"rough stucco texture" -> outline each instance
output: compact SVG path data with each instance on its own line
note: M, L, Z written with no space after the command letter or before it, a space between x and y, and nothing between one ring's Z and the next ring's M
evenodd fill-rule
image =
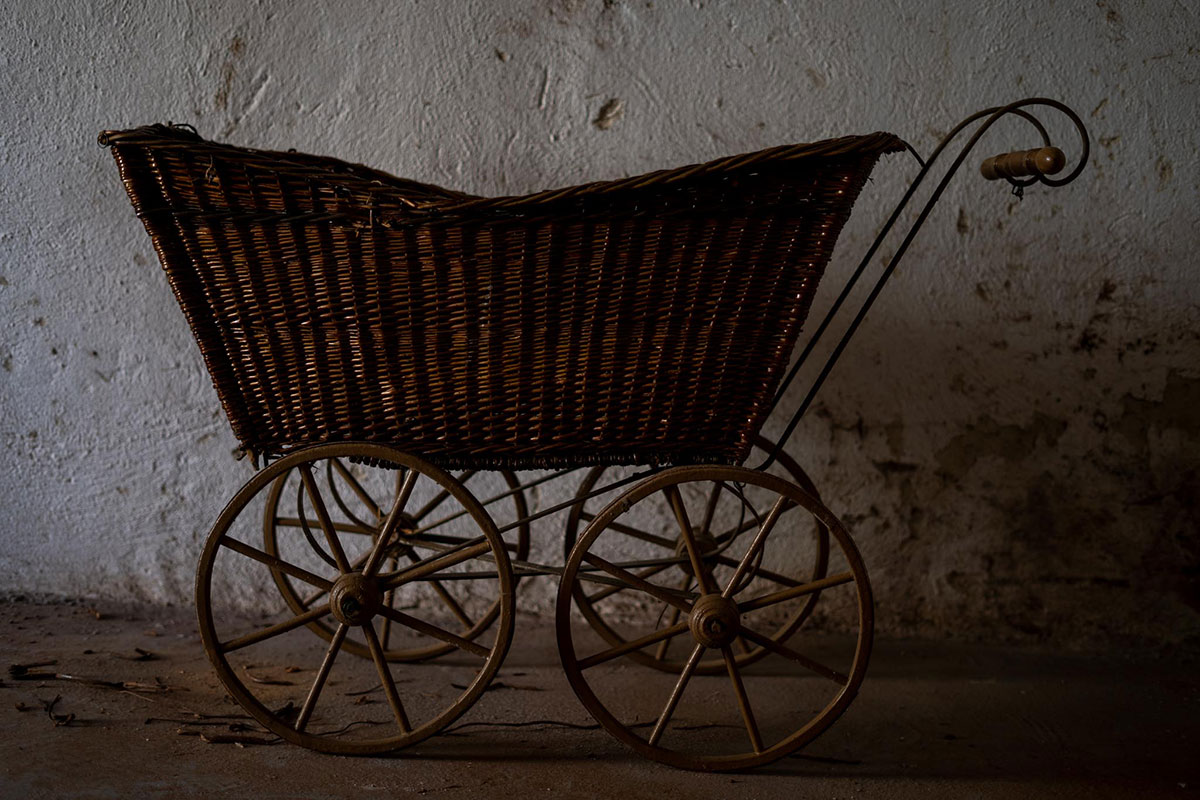
M1195 6L1176 2L1016 2L1004 4L833 2L380 2L367 4L44 2L1 15L0 248L0 589L7 593L132 597L156 602L189 603L193 568L207 527L250 470L229 457L235 444L188 331L107 154L93 143L98 130L173 119L232 143L330 153L412 177L481 193L511 193L624 175L790 142L879 129L895 131L925 153L953 123L977 108L1038 94L1063 99L1081 112L1094 137L1088 170L1066 190L1032 189L1022 203L968 170L953 184L789 447L855 533L873 576L882 633L1035 640L1089 647L1144 640L1168 646L1200 640L1200 465L1200 303L1196 117L1200 26ZM885 161L861 200L825 283L825 304L915 171L910 158ZM993 132L978 155L1037 144L1016 122ZM1062 120L1047 119L1072 158L1080 151ZM526 610L549 614L552 591L527 596Z

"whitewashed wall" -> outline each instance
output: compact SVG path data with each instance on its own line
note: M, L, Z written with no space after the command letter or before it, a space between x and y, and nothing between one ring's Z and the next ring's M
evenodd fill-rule
M856 534L875 580L883 633L1029 639L1089 645L1141 640L1173 644L1200 636L1200 464L1200 313L1197 114L1200 35L1196 5L1176 2L696 2L254 2L75 3L21 2L0 16L0 469L0 592L123 598L188 604L199 544L219 509L250 472L229 457L234 443L191 337L96 132L157 121L190 122L208 136L247 145L327 153L476 193L511 193L635 173L778 144L881 129L895 131L924 152L967 112L1034 94L1060 98L1078 109L1094 135L1090 166L1078 183L1054 193L1035 188L1022 203L970 172L956 182L833 377L791 448ZM860 203L825 287L827 300L915 169L910 158L885 161ZM998 129L984 151L1036 145L1019 125ZM613 97L623 110L606 128L592 123ZM528 610L548 613L551 592L529 594ZM1062 123L1051 121L1070 154L1079 152ZM543 553L555 552L553 527L542 527Z

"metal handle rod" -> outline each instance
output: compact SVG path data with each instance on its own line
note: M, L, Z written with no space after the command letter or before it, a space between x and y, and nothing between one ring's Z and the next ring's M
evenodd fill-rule
M938 145L908 189L809 342L777 393L772 409L781 400L816 344L828 327L884 240L938 158L953 139L969 125L983 117L987 117L963 147L924 206L899 247L828 359L767 458L757 469L764 470L770 467L781 452L833 367L942 194L978 141L997 120L1009 114L1023 117L1036 128L1046 146L1050 146L1050 140L1043 124L1022 108L1033 105L1048 106L1061 112L1074 123L1082 143L1082 151L1075 169L1064 178L1052 179L1040 174L1025 181L1008 180L1013 186L1022 187L1037 182L1050 186L1060 186L1072 182L1086 165L1090 149L1090 143L1086 129L1077 115L1063 103L1047 98L1028 98L1005 106L986 109L970 116L958 124Z
M773 399L772 410L779 403L829 326L837 316L841 307L869 265L874 255L946 146L971 122L997 110L987 109L969 117L952 130L940 143L928 160L922 160L916 150L905 142L909 150L919 162L921 169L864 256L821 322L816 331L809 339L801 355L793 365ZM1013 112L1029 120L1040 132L1044 140L1048 142L1048 134L1036 119L1021 110Z

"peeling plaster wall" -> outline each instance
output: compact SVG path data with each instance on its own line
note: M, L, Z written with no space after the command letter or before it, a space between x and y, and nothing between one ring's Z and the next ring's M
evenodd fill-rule
M968 171L952 185L790 447L859 540L874 581L880 630L886 634L1032 640L1086 646L1145 641L1166 645L1200 641L1200 466L1200 312L1197 125L1200 24L1195 7L1180 2L1015 2L1004 4L833 2L396 2L321 6L307 3L21 3L0 18L4 82L0 92L0 466L0 591L190 602L192 572L206 529L249 471L229 457L235 445L192 340L106 152L93 145L98 130L168 120L192 122L205 135L247 145L327 153L477 193L512 193L646 171L794 141L887 128L927 153L942 133L971 110L1032 95L1062 98L1080 111L1093 132L1093 154L1083 178L1063 191L1031 190L1022 203ZM822 296L839 285L915 169L899 155L880 167L848 226ZM980 156L1034 142L1015 122L994 132ZM526 610L549 613L552 591L527 596ZM1051 129L1073 157L1079 151L1060 120ZM541 527L543 555L556 553L554 527Z

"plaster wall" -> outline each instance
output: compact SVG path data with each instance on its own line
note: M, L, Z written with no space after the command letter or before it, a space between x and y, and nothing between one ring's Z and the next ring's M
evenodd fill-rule
M1062 99L1078 110L1092 131L1092 153L1084 176L1063 190L1031 189L1022 202L968 170L952 185L798 432L790 447L855 534L874 579L880 631L890 634L1036 640L1087 647L1142 640L1170 646L1200 638L1200 465L1200 311L1197 125L1200 24L1195 6L1176 2L761 2L654 2L138 3L19 2L0 15L0 460L0 592L189 602L195 559L215 514L251 472L229 456L236 443L142 227L133 216L109 155L94 144L98 130L169 120L193 123L205 136L253 146L321 152L476 193L513 193L625 175L791 142L883 129L898 133L925 154L958 119L979 108L1037 94ZM916 169L906 155L882 164L856 208L814 313L826 305ZM978 155L1035 145L1027 127L998 127ZM1080 151L1063 121L1046 117L1072 160ZM526 611L550 614L552 590L527 594ZM554 557L556 530L542 527L538 555Z

